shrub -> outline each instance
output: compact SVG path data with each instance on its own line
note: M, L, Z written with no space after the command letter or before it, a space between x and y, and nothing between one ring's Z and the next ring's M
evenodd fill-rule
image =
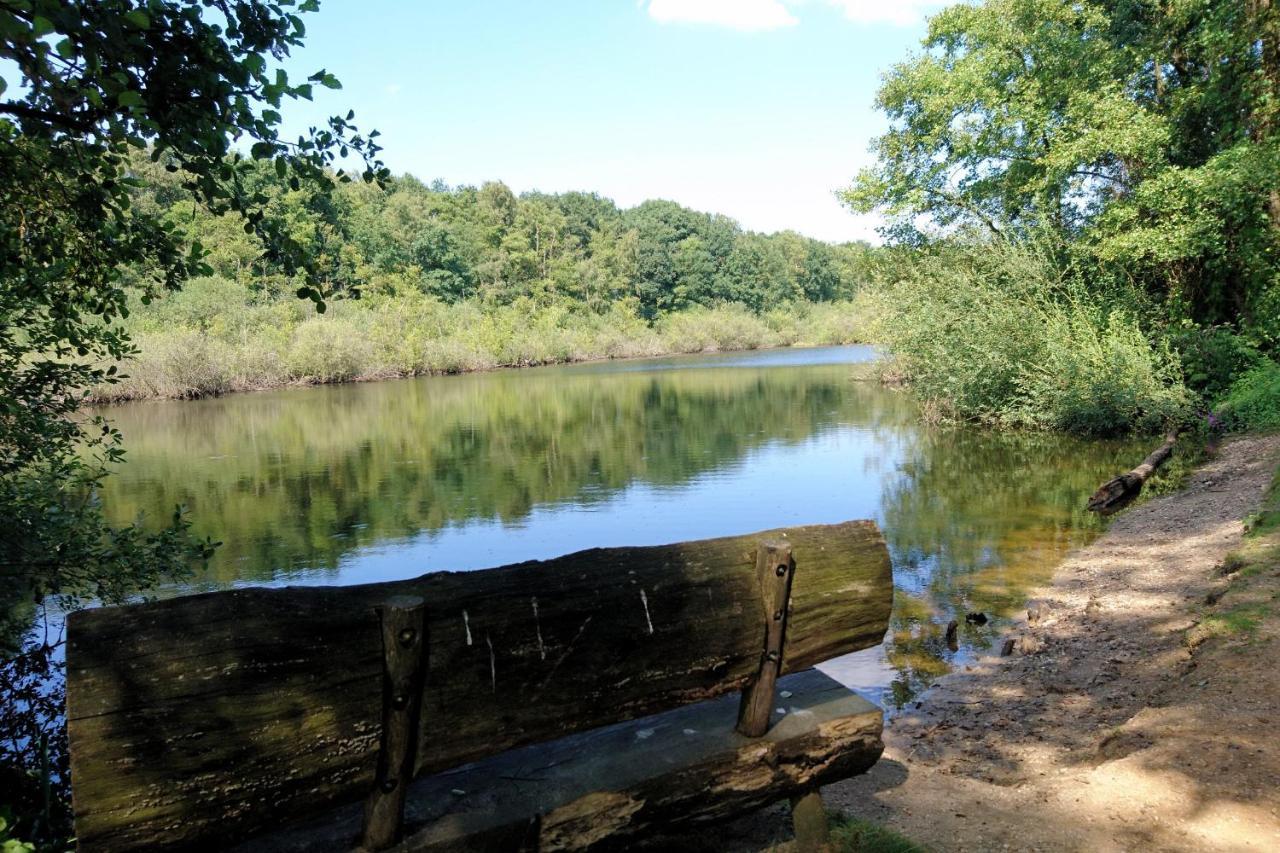
M1203 328L1193 328L1174 335L1172 343L1180 359L1186 383L1189 389L1199 395L1206 407L1213 405L1225 395L1235 379L1261 363L1264 359L1255 347L1242 336L1222 325Z
M876 335L886 346L933 416L1071 431L1091 435L1149 431L1185 416L1189 402L1173 355L1144 331L1130 305L1138 300L1129 294L1091 291L1057 259L1051 245L994 241L989 243L959 244L919 257L882 296Z
M659 333L666 343L668 351L688 353L755 349L771 345L776 338L765 323L745 307L737 304L727 304L713 309L697 308L664 316L658 326Z
M336 318L314 318L303 323L294 332L286 360L287 375L299 380L318 382L335 382L346 381L360 377L371 364L372 348L368 340L352 322Z
M217 395L234 389L235 353L220 341L193 329L179 328L166 333L157 333L141 336L135 341L142 354L125 365L125 377L116 386L107 386L111 399L138 399L155 397L188 398Z
M451 303L412 290L401 293L374 292L359 300L333 300L326 315L318 316L288 293L271 299L252 295L238 285L216 278L202 279L192 290L148 306L135 305L127 324L142 354L122 367L132 378L95 389L95 401L157 397L186 397L271 387L292 382L333 382L613 358L805 344L846 343L865 339L859 314L864 302L780 304L761 317L739 304L730 304L667 315L654 327L641 318L635 299L620 299L598 313L562 299L520 299L506 305L475 299Z
M1169 348L1149 341L1131 314L1123 309L1104 310L1073 303L1046 313L1043 353L1023 370L1022 382L1028 422L1082 435L1105 435L1125 431L1154 432L1186 416L1190 397L1180 382L1178 361Z
M1280 363L1267 361L1243 375L1232 384L1228 393L1219 408L1219 415L1228 428L1236 430L1269 430L1280 429Z

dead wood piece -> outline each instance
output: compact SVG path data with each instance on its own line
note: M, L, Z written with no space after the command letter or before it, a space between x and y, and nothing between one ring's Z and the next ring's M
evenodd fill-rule
M1146 481L1171 457L1178 435L1177 430L1166 435L1164 442L1147 456L1139 466L1101 485L1089 499L1086 505L1087 509L1104 515L1108 515L1118 511L1131 503L1138 497Z

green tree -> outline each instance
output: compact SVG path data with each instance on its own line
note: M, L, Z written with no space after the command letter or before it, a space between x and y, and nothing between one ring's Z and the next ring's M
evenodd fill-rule
M57 596L65 607L86 597L113 602L202 557L210 545L191 541L180 513L159 535L107 525L95 497L108 466L121 458L120 435L104 422L74 416L88 386L111 381L133 346L118 321L127 313L131 288L148 300L210 269L203 247L179 220L143 205L149 171L136 165L139 154L178 177L169 191L218 216L235 213L260 245L265 258L299 283L298 293L324 307L327 261L297 236L256 177L264 166L292 192L309 191L318 202L349 177L341 167L353 155L366 182L384 178L374 133L361 134L347 113L293 142L279 136L282 103L311 97L312 86L339 87L334 76L322 70L304 81L292 81L277 64L303 42L304 26L299 14L316 10L315 0L250 3L192 0L106 0L71 4L56 0L0 1L0 56L18 75L0 82L0 327L0 574L16 620L3 640L10 655L33 607ZM7 738L0 757L5 791L18 790L38 742L47 744L55 773L64 756L48 723L27 715L25 737ZM18 829L50 839L66 828L65 818L45 810L35 822L21 821ZM22 702L6 668L5 712L38 710ZM27 666L23 686L41 674ZM37 650L51 661L42 638Z
M950 7L931 18L923 52L889 70L877 99L892 125L874 144L879 161L859 175L844 197L858 211L880 211L889 217L888 235L900 242L919 243L931 236L919 223L927 219L936 237L976 229L1017 238L1044 227L1069 237L1106 267L1164 297L1172 319L1236 324L1272 347L1280 334L1275 246L1280 215L1280 150L1276 135L1280 93L1280 11L1268 0L989 0Z

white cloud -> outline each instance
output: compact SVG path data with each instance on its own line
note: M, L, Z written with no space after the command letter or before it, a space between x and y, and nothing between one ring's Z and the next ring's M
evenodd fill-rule
M717 25L745 31L771 30L796 24L797 20L780 0L648 0L647 7L650 17L662 23L678 22Z
M651 18L662 23L691 23L721 26L744 31L765 31L794 25L799 22L790 9L815 0L640 0L641 5L646 7ZM849 21L860 24L888 24L898 26L912 26L922 21L926 14L946 5L945 0L818 0L839 9Z
M938 0L826 0L827 3L841 9L848 20L857 23L887 23L899 26L910 26L922 21L926 14L947 4Z

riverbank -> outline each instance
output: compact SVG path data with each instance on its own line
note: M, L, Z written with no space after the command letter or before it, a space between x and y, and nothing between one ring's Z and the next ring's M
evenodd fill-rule
M621 303L603 313L575 310L564 305L449 303L421 296L334 301L322 316L296 298L243 306L219 280L205 280L131 318L129 331L139 353L121 365L117 381L93 387L87 402L97 404L152 399L190 399L289 386L330 384L556 364L713 352L864 343L869 339L870 308L856 301L790 304L759 315L736 303L667 314L651 324L638 317L632 305Z
M1033 596L1028 618L1012 636L1018 649L1011 657L989 659L943 680L915 709L894 719L886 731L886 755L870 774L826 789L828 806L885 825L932 849L954 851L1001 850L1272 850L1280 848L1280 750L1274 735L1280 676L1273 665L1279 650L1280 537L1275 506L1259 514L1279 461L1280 436L1234 438L1191 476L1185 490L1149 501L1118 518L1104 536L1070 556L1056 572L1054 583Z

